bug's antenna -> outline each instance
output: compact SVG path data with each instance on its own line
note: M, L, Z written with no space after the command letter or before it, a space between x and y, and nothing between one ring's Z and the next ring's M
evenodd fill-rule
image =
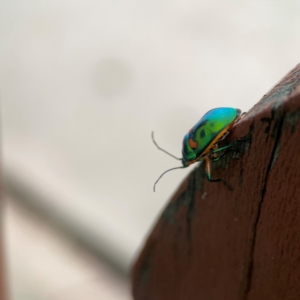
M175 156L163 149L159 147L154 138L154 132L153 130L151 134L153 142L158 149L164 152L170 156L178 160L182 160L182 159Z
M164 174L170 171L176 169L185 168L188 166L179 166L181 167L177 167L169 169L163 172L159 177L154 184L153 189L154 193L155 191L155 187L157 183L161 178Z

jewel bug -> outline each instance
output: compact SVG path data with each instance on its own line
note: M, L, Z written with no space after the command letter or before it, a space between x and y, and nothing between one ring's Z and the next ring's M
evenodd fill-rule
M219 147L218 143L223 140L233 127L241 118L243 116L240 109L228 107L222 107L213 109L207 112L199 121L185 136L183 140L182 158L178 158L165 150L159 147L154 138L154 134L152 131L152 139L156 147L170 156L182 162L182 166L169 169L162 173L154 184L153 190L155 191L155 187L157 183L164 174L175 169L185 168L196 162L201 161L205 161L205 170L208 181L215 182L223 181L225 185L229 188L229 186L223 178L217 179L212 179L212 161L216 161L224 155L227 149L232 148L235 143L235 141L227 146Z

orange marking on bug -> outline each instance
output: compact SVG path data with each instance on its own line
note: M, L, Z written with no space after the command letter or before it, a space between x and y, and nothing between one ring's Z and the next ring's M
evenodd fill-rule
M189 144L192 149L196 149L198 147L198 143L194 141L194 140L190 138L188 141Z

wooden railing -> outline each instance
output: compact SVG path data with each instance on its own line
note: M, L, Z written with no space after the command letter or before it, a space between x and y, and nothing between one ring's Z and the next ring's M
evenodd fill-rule
M146 243L132 270L133 295L135 300L256 300L260 299L267 300L300 299L300 120L300 64L252 108L237 125L228 138L228 142L247 136L247 140L238 144L239 152L228 152L215 166L214 177L224 177L233 190L229 190L222 182L212 183L207 181L201 164L185 180L167 205Z

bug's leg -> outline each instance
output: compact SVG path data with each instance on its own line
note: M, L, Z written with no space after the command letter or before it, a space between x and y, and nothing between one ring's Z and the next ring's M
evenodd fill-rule
M208 180L212 182L217 182L222 180L220 179L214 179L214 181L211 177L212 169L212 162L210 158L209 157L205 157L205 170L207 177Z
M219 153L213 153L209 155L211 156L210 157L212 161L216 161L219 160Z
M224 156L226 152L223 153L219 156L212 158L213 163L214 162L217 162L220 158Z
M234 148L232 147L235 146L235 142L237 141L234 141L234 142L228 145L224 146L220 148L218 148L214 149L210 152L214 154L215 153L226 150L230 148Z
M216 162L217 161L226 154L228 150L234 150L233 145L234 147L235 142L232 143L232 144L224 146L225 147L217 148L211 151L212 155L211 154L212 160L212 161ZM218 155L220 151L225 151L222 154Z
M250 139L248 137L244 137L244 138L237 139L235 140L230 144L220 148L216 148L211 151L212 155L214 155L212 161L217 161L227 153L227 151L231 150L232 151L239 152L239 150L235 149L237 142L246 141ZM222 151L225 150L222 154L218 155L215 155L219 152Z
M244 138L240 138L235 140L230 144L219 148L216 144L215 146L211 152L212 153L216 153L231 148L231 150L235 150L235 146L237 143L238 142L248 141L250 139L247 137L242 137Z
M244 112L235 120L234 125L235 126L246 114L246 112Z
M210 158L208 157L206 157L204 158L205 162L205 172L206 170L207 179L211 182L218 182L222 181L229 190L232 190L231 186L228 184L227 183L224 179L225 178L213 179L211 178L212 172L212 162Z

